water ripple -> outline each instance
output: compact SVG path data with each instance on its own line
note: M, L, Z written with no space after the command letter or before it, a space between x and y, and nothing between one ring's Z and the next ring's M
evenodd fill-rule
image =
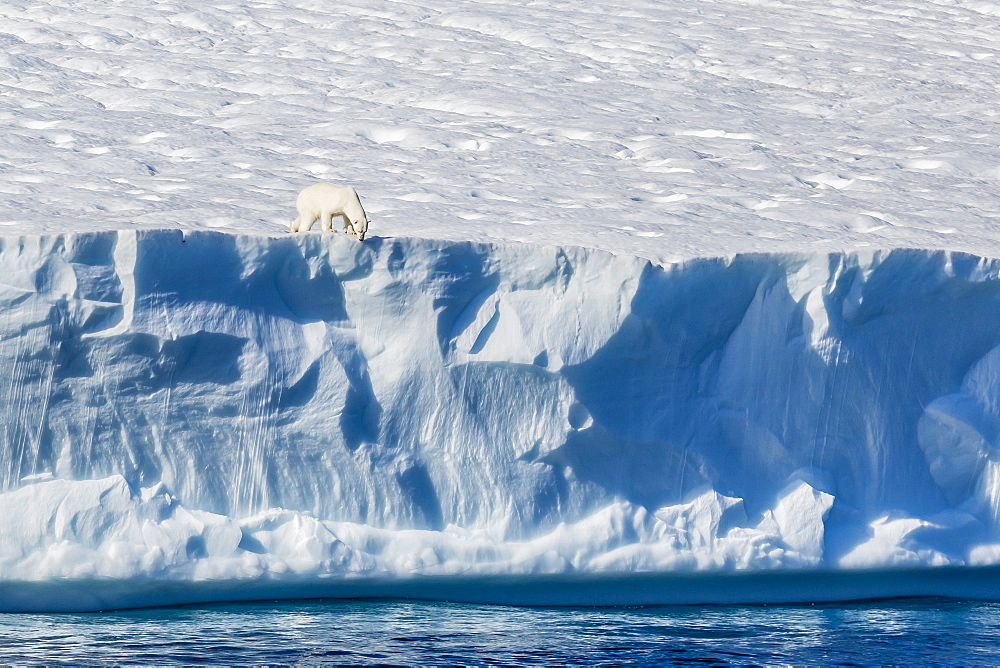
M1000 604L939 599L914 599L856 604L801 606L720 606L628 608L521 608L396 601L324 601L210 605L87 614L9 614L0 616L0 663L65 665L76 664L235 664L450 665L568 664L609 665L628 663L684 664L857 663L995 663L1000 657Z

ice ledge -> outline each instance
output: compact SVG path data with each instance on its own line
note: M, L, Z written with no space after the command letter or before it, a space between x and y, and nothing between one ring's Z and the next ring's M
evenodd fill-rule
M481 533L448 526L442 531L411 530L389 531L351 523L320 521L306 513L274 509L237 521L220 515L184 509L161 486L133 495L120 475L98 481L38 481L3 496L1 524L30 540L48 540L48 546L14 556L8 543L1 559L4 576L0 581L0 611L81 611L226 600L253 600L269 598L390 597L529 605L619 605L836 601L895 596L954 596L995 599L1000 591L1000 567L940 565L936 568L878 564L835 568L819 566L823 525L832 499L802 481L785 491L774 514L768 513L755 529L737 526L746 519L739 502L706 490L687 504L663 508L654 515L626 503L617 503L574 525L565 525L529 541L498 542ZM793 508L794 521L773 521ZM44 525L49 536L31 535ZM821 534L801 543L803 532L816 534Z
M373 582L420 577L530 577L563 574L669 573L983 566L1000 562L1000 262L968 255L915 249L864 253L743 255L658 266L644 260L577 248L387 239L365 241L315 234L275 238L156 230L0 238L0 416L0 577L8 583L161 580L171 587L208 581L257 583L362 578Z

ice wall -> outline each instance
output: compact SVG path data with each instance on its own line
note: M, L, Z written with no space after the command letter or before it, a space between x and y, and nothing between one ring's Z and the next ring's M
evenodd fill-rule
M0 609L19 607L17 585L93 578L193 583L501 575L979 566L1000 563L1000 262L964 255L914 250L814 255L747 255L660 267L639 259L577 248L483 245L416 239L353 239L317 234L273 238L204 232L126 231L0 239L0 560Z

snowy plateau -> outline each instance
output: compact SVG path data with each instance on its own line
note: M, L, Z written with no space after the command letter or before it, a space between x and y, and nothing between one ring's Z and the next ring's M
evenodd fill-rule
M804 601L937 594L1000 599L1000 31L1000 7L983 1L584 0L297 3L1 0L0 16L0 610L90 610L203 601L290 597L383 596L548 605ZM288 233L297 191L322 179L355 186L372 222L364 243L341 233Z

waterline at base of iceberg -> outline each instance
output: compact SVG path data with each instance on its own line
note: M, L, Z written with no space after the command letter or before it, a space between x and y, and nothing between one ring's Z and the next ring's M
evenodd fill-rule
M695 573L599 573L532 575L416 576L397 578L327 578L303 580L292 577L272 580L237 581L91 580L54 580L39 582L0 582L0 612L83 612L229 601L383 598L525 606L644 606L657 605L818 603L929 596L989 600L1000 600L1000 567L950 567L940 568L861 570L796 570Z

